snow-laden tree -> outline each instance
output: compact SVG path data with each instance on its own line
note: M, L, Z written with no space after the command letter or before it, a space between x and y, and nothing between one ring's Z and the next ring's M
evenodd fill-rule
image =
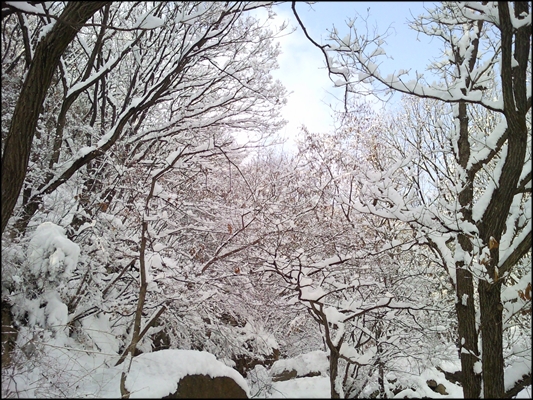
M429 114L410 128L410 132L396 148L397 159L378 168L371 168L356 177L362 192L348 204L360 212L401 221L411 226L417 241L432 248L438 261L449 274L454 289L458 330L457 344L461 359L461 381L465 397L502 397L532 380L530 368L517 375L525 379L515 381L516 373L504 358L504 333L510 328L508 315L515 310L530 307L530 297L526 296L531 277L531 4L527 2L444 2L412 22L411 28L443 42L443 58L431 64L427 71L434 74L430 79L418 71L413 75L405 68L385 76L379 68L379 58L385 55L382 37L368 37L360 32L357 20L348 22L349 32L344 35L334 28L326 45L315 43L323 52L331 75L339 86L345 86L347 95L372 86L376 95L393 91L420 98L436 100L434 106L444 111L433 120L428 120ZM531 365L531 347L516 348ZM391 125L390 132L402 133Z
M41 7L34 7L26 3L19 5L23 11L16 13L22 34L24 46L19 53L20 46L15 45L2 48L12 53L3 55L7 62L8 68L15 68L14 64L22 61L21 54L25 55L24 59L27 70L13 112L10 127L3 146L2 161L2 225L2 234L15 206L24 181L40 112L55 71L60 63L60 58L85 22L106 4L105 2L96 2L89 4L71 3L62 10L57 10L55 16L62 21L56 24L57 18L41 28L44 35L30 34L27 29L25 11L32 13L40 13L44 16L46 11ZM16 18L15 14L3 13L8 18Z
M266 358L276 346L261 320L267 304L277 301L267 291L242 297L242 287L252 290L257 278L238 273L247 266L234 256L252 245L256 239L247 229L256 218L255 204L238 202L231 189L239 168L226 168L240 163L251 143L239 144L232 135L246 133L257 147L283 124L277 113L284 102L284 88L268 74L275 67L278 50L272 40L277 34L247 12L268 3L140 2L103 4L85 24L81 24L62 53L48 83L40 79L44 94L36 114L26 114L24 122L35 124L19 130L15 126L22 111L15 105L2 108L3 128L3 180L15 178L4 165L27 161L29 166L20 197L14 182L3 183L3 194L19 196L9 231L21 235L4 235L2 296L19 308L33 298L25 280L20 280L17 271L36 270L33 259L25 256L33 244L34 230L47 220L64 227L67 237L80 247L78 263L69 273L66 289L54 279L50 284L61 286L61 303L67 307L70 334L83 349L124 355L168 346L209 350L224 358L262 353ZM56 2L34 6L24 3L9 3L3 17L3 89L11 100L23 97L29 70L42 62L33 56L52 39L53 26L69 22L63 14L74 5ZM106 330L114 345L106 349L92 326L97 325ZM18 139L31 141L32 153L16 153ZM25 325L24 310L16 315L19 326ZM2 201L2 212L9 216L9 204Z
M6 6L17 11L5 17L5 26L20 33L22 41L3 47L6 61L3 65L14 73L22 71L23 82L19 86L11 85L17 102L11 114L5 117L11 122L3 146L3 173L2 232L7 224L21 192L29 165L29 172L18 211L17 229L22 232L45 198L83 168L88 168L88 174L101 174L100 166L105 165L104 155L118 147L124 146L124 157L141 158L152 142L182 135L194 136L194 131L208 126L265 133L280 126L274 111L285 102L282 88L266 72L275 66L276 49L269 44L275 34L247 15L247 11L270 4L244 3L231 4L194 2L182 3L117 3L94 3L85 17L90 23L70 22L67 17L71 14L82 16L75 4L52 3L37 7L11 4ZM100 190L97 178L86 179L87 190ZM77 27L69 36L62 34L63 25ZM46 152L33 163L31 152ZM49 42L58 47L53 55L48 46ZM41 77L41 68L46 71L48 77ZM62 35L62 41L54 40L57 35Z
M435 346L437 336L443 333L435 317L437 311L444 312L437 299L427 295L435 291L436 280L426 276L437 266L423 260L424 253L414 254L409 250L414 241L401 238L406 235L401 223L392 223L356 213L344 206L340 194L350 190L350 179L343 180L343 176L367 156L346 149L348 135L316 135L303 130L304 136L297 155L288 157L272 155L252 160L244 169L249 187L258 187L252 200L260 205L260 224L251 231L264 233L249 254L254 255L252 269L273 275L272 284L278 287L287 309L303 310L315 323L321 334L311 342L329 353L331 392L332 397L369 395L376 391L385 395L391 390L385 375L396 372L400 379L397 385L407 385L404 380L406 371L418 373L447 351ZM377 116L368 114L368 123L379 124Z

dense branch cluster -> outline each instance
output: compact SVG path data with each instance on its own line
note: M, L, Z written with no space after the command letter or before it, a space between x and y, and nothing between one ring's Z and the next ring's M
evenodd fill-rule
M14 328L2 339L2 396L79 396L81 378L64 366L73 352L91 354L107 368L122 364L121 395L128 398L128 367L137 355L171 348L209 351L253 382L256 396L268 393L270 385L257 378L277 360L319 350L327 352L332 397L389 397L424 393L413 378L432 368L463 388L464 397L511 397L531 383L531 371L516 366L531 363L531 3L445 2L410 22L413 29L442 42L442 58L428 67L428 77L404 69L385 76L379 67L387 36L369 36L357 19L349 20L344 35L337 26L323 44L312 37L293 2L292 9L312 46L318 47L335 85L346 87L344 108L333 131L317 135L311 127L302 127L296 153L284 154L276 148L287 91L271 75L280 51L275 41L285 27L273 30L268 22L277 2L3 2L2 7L2 314L10 317ZM397 110L376 110L360 94L381 96L393 91L405 94ZM458 371L442 370L443 365L455 364ZM27 382L37 378L38 390Z

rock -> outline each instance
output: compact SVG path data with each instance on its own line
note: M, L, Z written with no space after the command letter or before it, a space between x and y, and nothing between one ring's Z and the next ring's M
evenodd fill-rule
M271 354L267 356L263 357L263 359L253 358L243 355L234 356L231 360L235 362L235 368L243 377L247 377L247 373L255 368L256 365L261 365L267 368L272 367L273 363L279 360L280 355L280 351L277 349L273 349Z
M133 358L124 386L125 390L139 398L246 398L249 392L248 383L237 371L218 360L215 355L204 351L173 349L167 349L149 353L145 353Z
M270 371L273 382L285 381L296 378L323 376L328 376L329 364L326 352L318 351L312 352L300 355L293 358L279 360L274 363Z
M436 369L444 374L445 378L449 381L456 384L461 385L462 379L462 371L456 371L454 372L446 371L441 368L437 366Z
M437 382L434 380L427 380L426 382L429 388L433 389L434 391L437 386Z
M442 395L448 395L448 394L444 385L442 384L438 384L434 391Z
M165 399L201 398L248 398L246 392L232 379L228 377L221 377L211 378L210 376L202 375L187 375L179 381L177 392L168 396L162 397Z
M285 381L298 377L298 378L309 377L321 376L321 373L318 371L312 371L302 375L299 375L298 372L294 369L290 370L285 370L282 372L273 376L272 381L274 382L281 381Z
M437 383L434 379L426 381L426 382L429 388L430 388L435 392L444 395L448 395L448 394L444 385L442 384L437 384Z
M298 375L297 371L294 369L290 369L292 370L284 370L280 373L275 374L272 378L273 383L274 382L281 381L286 381L297 377Z

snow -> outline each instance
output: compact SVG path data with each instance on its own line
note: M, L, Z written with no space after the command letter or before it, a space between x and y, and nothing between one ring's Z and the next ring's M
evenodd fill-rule
M46 25L42 28L37 41L39 42L40 41L51 31L55 24L55 21L52 21L52 22Z
M155 243L157 244L154 244L153 248L155 252L158 252L166 248L167 246L165 244L159 243Z
M341 263L352 258L348 255L336 255L336 256L325 259L315 263L311 264L313 267L322 268L326 267L330 265Z
M343 323L345 319L345 315L338 311L339 310L335 307L327 307L324 309L324 313L329 323L333 325L337 325Z
M173 151L169 154L165 161L167 162L165 163L172 166L177 160L180 161L182 160L178 160L181 156L184 151L184 148L180 148L179 150ZM178 168L181 166L181 163L176 164L174 165L177 169Z
M23 385L22 378L15 376L13 381L18 390L29 390L25 393L36 397L43 392L36 389L42 376L61 375L46 369L47 365L58 365L64 373L75 378L68 382L70 392L64 393L84 397L120 398L119 385L121 373L127 371L126 388L133 393L130 397L162 397L176 391L179 380L187 375L204 374L211 376L227 376L233 379L249 394L251 384L236 371L228 366L231 362L230 356L224 353L218 361L214 354L201 351L178 349L164 350L151 353L151 333L159 329L162 333L171 332L176 327L159 325L151 328L138 347L145 353L116 367L112 367L131 336L130 328L137 293L135 284L138 279L137 267L128 270L115 286L116 265L126 265L128 259L138 258L138 235L131 228L134 218L146 214L145 221L152 221L148 231L153 252L145 250L148 288L147 302L142 322L143 328L162 303L158 301L174 300L183 306L183 313L170 313L163 315L162 324L173 323L180 318L193 320L187 328L196 329L200 332L207 326L215 325L215 318L210 319L209 324L203 320L203 312L208 311L213 299L221 309L229 306L219 294L234 288L226 284L226 276L235 274L223 272L224 280L214 276L211 281L201 281L200 277L180 273L196 270L189 244L197 246L193 253L199 254L198 245L204 240L208 246L213 244L207 234L214 236L221 232L226 236L225 223L217 227L217 215L210 215L203 209L204 205L192 203L183 210L183 221L176 217L176 210L171 208L136 208L138 203L131 201L133 211L130 215L109 209L109 214L98 211L97 215L90 214L92 222L84 224L74 236L83 247L84 254L80 255L80 247L67 238L65 229L51 222L42 223L32 234L33 224L28 230L23 245L28 244L28 250L20 264L12 263L19 269L10 277L14 288L8 290L21 290L13 296L14 314L21 320L26 320L20 330L21 346L41 334L42 356L50 360L49 364L43 363L35 371L31 370L24 376L28 385ZM302 308L309 306L308 302L317 302L327 295L329 303L324 303L323 309L332 330L333 343L337 345L344 338L340 351L343 356L361 364L370 363L376 360L377 345L371 341L364 346L355 344L349 337L355 328L371 338L373 333L368 325L359 327L350 316L350 312L363 314L367 310L388 305L392 308L413 308L414 297L402 296L397 287L383 288L378 271L379 264L359 266L360 259L341 265L351 257L339 254L352 251L343 249L342 239L339 235L339 248L325 252L319 250L315 254L311 254L307 233L301 227L300 216L323 205L324 199L315 192L306 199L312 204L307 209L287 220L279 217L285 210L283 204L274 206L268 203L249 205L242 205L235 215L228 215L228 221L237 221L241 215L242 225L247 214L238 214L247 210L259 210L262 206L276 208L276 213L260 215L268 217L273 224L258 234L266 238L271 235L269 229L274 227L282 240L284 224L290 225L295 236L300 235L302 240L295 239L302 248L293 252L295 247L280 241L280 249L291 247L287 258L265 249L271 259L290 270L285 276L288 288L276 300L287 298L287 312L278 313L278 309L271 308L277 314L269 315L268 327L265 321L253 322L251 316L244 313L246 325L240 324L233 330L216 332L210 328L209 336L201 337L206 341L199 343L209 349L215 334L223 335L229 342L239 335L240 340L253 347L254 355L259 356L272 354L272 349L282 349L281 354L286 355L282 335L271 327L277 327L277 321L294 321L281 328L292 327L291 334L297 331L300 324L305 330L304 322L294 323L304 312L295 317L289 314L294 308L288 305L298 305ZM472 268L481 267L472 257L482 258L490 256L490 252L479 243L474 243L476 251L467 254L460 248L454 230L444 233L448 227L477 235L476 225L463 221L457 206L453 201L447 204L437 199L435 207L411 207L410 198L406 198L404 188L396 186L392 174L401 171L411 161L407 157L387 171L369 171L361 191L381 201L377 207L371 206L372 198L354 202L344 194L341 201L363 212L371 211L384 217L403 221L419 223L423 226L417 233L417 243L431 241L441 253L442 263L455 283L455 266L459 261L473 264ZM266 378L287 370L296 370L299 377L285 382L268 382L267 396L273 398L297 398L330 397L328 352L317 350L312 352L276 361L268 372L263 366ZM410 92L453 101L464 100L478 102L503 110L503 99L496 99L494 103L481 97L481 91L462 94L461 89L465 88L465 78L468 72L462 64L460 70L461 78L448 90L443 86L423 86L423 75L416 73L417 81L403 82L398 78L402 75L408 75L410 70L399 70L398 75L389 75L386 79L392 87L404 92ZM500 266L504 263L521 242L531 234L531 199L525 201L517 196L510 211L505 233L500 240ZM221 120L215 115L209 115L200 122L191 121L191 116L211 107L220 107L233 98L222 90L215 100L204 101L200 98L181 115L173 115L168 123L164 124L164 132L171 130L174 124L184 131L191 130L191 135L196 135L195 128L218 124ZM399 395L408 394L415 397L441 397L430 391L425 383L425 379L433 379L445 385L450 397L461 397L462 392L457 386L444 381L441 375L432 370L424 371L407 368L403 370L397 368L394 373L402 380L402 373L411 375L409 379L403 378L408 385L401 384L407 389ZM478 135L479 145L472 151L466 168L458 170L459 182L452 190L460 191L467 171L475 164L486 161L497 147L506 130L506 123L503 119L489 135ZM148 154L144 162L160 166L166 160L167 164L187 170L180 159L183 152L186 161L196 153L205 152L215 149L214 139L196 138L187 145L184 137L183 148L170 153ZM506 158L506 146L497 155L502 160L491 176L497 184L489 183L476 194L477 201L473 211L474 223L482 219L497 187ZM513 304L506 304L505 313L518 312L525 302L519 298L520 290L524 291L531 279L530 264L528 271L521 271L514 286L504 288L502 299ZM172 187L179 187L180 182L155 182L153 189L154 201L173 199L181 206L185 204L185 200L181 199L181 188L174 193ZM353 76L371 81L374 76L381 80L378 70L379 64L362 60L368 64L368 70L356 71L346 68L333 67L330 72L347 76ZM110 56L107 63L84 81L74 84L69 90L67 95L83 90L116 66L117 59ZM121 122L132 110L155 99L155 87L133 92L142 97L134 97L118 117ZM505 374L505 383L507 389L524 374L530 372L530 365L523 362L524 356L519 362L509 361ZM115 140L120 122L115 127L107 128L100 140L93 138L99 144L94 147L81 147L75 154L75 158L80 158ZM478 32L466 31L457 40L458 52L468 60L472 53L472 41L477 39ZM197 11L190 14L180 13L174 20L194 22L189 29L194 30L208 20L197 20L210 5L206 3L198 5ZM151 10L138 19L134 27L140 29L155 29L164 25L164 20L151 15ZM450 335L447 312L435 317L436 321L429 321L442 326L442 339L454 345L453 341L444 335ZM397 250L409 250L403 239L392 239L382 246L378 243L374 251L384 252L392 247L401 247ZM244 280L252 275L247 273L235 277L231 275L228 279L243 282L243 286L235 286L235 291L245 299L250 282ZM167 134L149 132L150 127L145 130L133 133L128 143L133 144L146 134L144 141L155 140L157 136ZM172 346L189 346L189 333L185 329L182 340L181 331L172 336ZM203 154L203 158L195 165L196 159L191 159L191 171L199 165L211 174L209 160L212 154ZM381 344L388 343L394 347L409 336L400 336L394 330ZM32 6L28 3L9 3L7 3L27 12L43 11L41 6ZM49 216L44 214L55 205L51 202L37 213L32 223L37 224ZM383 317L387 324L391 320L404 324L400 309L397 314L393 311ZM115 166L125 178L137 179L136 172L123 166ZM474 80L486 81L483 64L471 73ZM438 300L441 293L451 289L443 276L442 288L428 293ZM520 18L513 18L515 28L531 22L531 15ZM243 269L247 269L253 263L260 263L251 249ZM344 280L337 280L336 272L345 268L354 268ZM349 286L352 292L363 294L368 289L368 297L358 298L351 294L339 300ZM121 241L129 244L122 248L106 242L120 235ZM304 351L323 347L319 345L314 347L305 341L312 336L310 332L304 339L298 338L307 347ZM223 64L226 74L238 73L237 67L229 67L226 60ZM195 98L194 85L184 86L184 93ZM456 300L464 305L476 299L464 295ZM380 209L385 197L395 204L387 209ZM165 285L164 280L170 275L175 279L174 288ZM318 192L328 194L326 185L317 183ZM485 15L498 16L488 7L483 7ZM198 190L198 198L208 199L201 191L202 187L192 187ZM512 343L513 355L526 350L516 348L517 344ZM337 79L336 86L351 85L342 79ZM366 250L364 243L362 248L355 250L363 258ZM110 101L120 109L120 105L110 92ZM227 247L237 249L239 245L238 238ZM133 55L141 65L143 61L138 52L134 51ZM206 232L205 240L194 236L197 232ZM523 168L522 178L526 178L531 166ZM418 355L417 343L407 349ZM310 372L320 372L319 377L304 377ZM180 292L183 278L189 290ZM129 50L133 42L126 42L122 52ZM476 372L482 372L482 365L478 361L475 366ZM379 48L372 54L372 58L385 52ZM380 290L379 294L371 293L371 284ZM199 29L191 45L202 37ZM271 299L267 291L265 298L255 299L267 302ZM183 234L183 238L172 240L169 236ZM30 362L36 364L41 361L40 354ZM88 45L80 39L81 46L88 52ZM457 370L457 360L451 360L450 364ZM530 396L532 390L528 389L520 395ZM70 291L65 294L63 287L70 284ZM166 169L155 169L153 177ZM437 358L444 354L436 351L432 357ZM351 44L351 39L348 35L344 40L346 44ZM51 23L42 30L42 34L52 27ZM139 204L142 199L142 190L139 186ZM203 217L207 223L195 225ZM54 207L53 212L59 214L63 211ZM163 298L156 297L156 292L165 294ZM96 229L88 229L80 236L81 231L90 226ZM81 306L72 304L81 298ZM438 210L441 205L445 213L439 214ZM98 269L106 270L107 275L99 273ZM452 219L456 216L460 219L456 224ZM69 307L76 310L69 316ZM292 355L300 350L289 349ZM117 293L116 298L109 295L113 291ZM229 344L235 348L243 343ZM150 167L139 162L140 168ZM115 251L117 257L107 257ZM299 300L294 296L299 288ZM334 297L331 288L338 290ZM393 297L406 301L392 301ZM72 186L78 186L77 181L73 180ZM5 268L11 268L10 263L6 262ZM121 183L117 183L117 189L122 189ZM221 261L220 269L227 267ZM512 321L508 320L505 326L509 327ZM268 185L264 184L264 191L268 191ZM220 256L232 255L230 251ZM382 294L387 289L393 293ZM348 47L336 47L341 51ZM268 201L278 202L276 197ZM419 271L413 271L415 279ZM237 258L231 262L244 261ZM81 278L86 276L88 280L84 282ZM413 258L413 267L418 261ZM321 229L323 225L317 225L316 229ZM402 362L394 359L393 364ZM115 94L121 93L117 87ZM263 195L256 192L259 199ZM417 290L413 290L413 296L417 294ZM398 265L402 264L404 260L399 260ZM80 268L74 271L79 262ZM178 126L180 120L186 121ZM420 306L427 304L422 300ZM170 149L176 148L175 142ZM434 345L431 341L425 345ZM241 189L236 184L236 191ZM264 240L266 247L269 240ZM453 216L443 215L447 212ZM331 239L336 248L337 243ZM217 149L221 143L217 141ZM428 285L429 291L434 289ZM105 292L100 291L105 286ZM392 330L395 324L390 324ZM143 182L136 181L142 186Z
M203 351L169 349L139 355L132 360L131 366L126 378L126 388L131 394L130 398L160 398L175 392L181 379L186 376L200 374L212 377L230 377L251 397L251 385L237 371L226 365L211 354ZM69 365L69 373L75 380L75 385L71 385L71 395L77 398L120 398L120 383L121 373L127 369L128 360L118 366L112 366L117 359L118 341L110 332L109 319L103 315L89 317L85 320L84 325L100 352L64 347L53 351L56 358L61 357L65 363ZM328 353L323 351L314 351L291 358L276 361L268 372L262 366L258 366L264 373L263 380L289 370L295 370L299 377L285 381L271 382L267 385L268 389L258 398L331 398L330 386ZM459 386L446 381L441 372L431 368L414 375L410 374L409 383L411 388L398 394L400 398L409 392L412 397L446 398L462 398L462 390ZM530 370L525 363L514 363L512 367L507 368L505 376L506 390L515 381ZM25 381L18 375L13 381L19 385L17 389L31 397L40 397L41 393L32 383L31 377ZM426 382L431 379L444 385L448 394L444 396L438 395L428 387ZM455 371L459 368L458 359L454 362L442 361L441 368L448 371ZM375 353L375 348L371 347L363 355L359 355L359 362L368 361ZM529 399L530 387L516 397ZM321 376L301 377L311 372L318 372ZM51 340L50 345L56 345L61 342ZM396 379L394 375L388 374L387 379ZM396 374L401 380L401 371Z
M474 364L474 372L478 374L481 374L482 372L482 365L480 361L476 361Z
M234 380L250 397L248 383L237 371L218 360L214 355L204 351L168 349L150 353L145 353L133 358L130 370L127 374L125 386L131 394L130 398L161 398L175 392L178 387L178 383L184 376L201 374L213 377L228 377ZM122 372L126 369L129 363L127 359L122 365L109 367L107 365L112 364L112 360L108 356L107 361L101 354L82 352L74 353L69 355L77 359L72 372L83 375L76 384L75 395L79 398L87 397L104 398L120 398L120 380Z
M259 353L266 355L271 354L273 349L277 349L280 347L274 335L266 331L262 325L254 323L253 319L249 318L251 319L244 325L243 331L244 337L251 341L255 341Z
M507 128L507 123L506 119L502 119L496 126L492 131L488 137L484 138L485 146L478 151L472 151L467 165L467 169L471 169L472 165L484 160L489 156L490 152L497 148L497 143L505 133Z
M315 288L308 286L301 288L301 297L300 295L301 300L308 301L314 301L319 300L325 296L327 294L321 286Z
M523 13L519 16L522 18L519 18L515 17L514 13L511 9L510 12L511 22L513 26L516 30L517 30L524 26L531 25L532 21L532 18L531 13Z
M38 284L41 288L46 283L42 280L46 275L51 283L59 278L68 279L77 263L80 252L79 246L67 238L65 234L65 229L50 222L45 222L38 226L28 246L28 258L30 271L34 276L38 278Z
M77 157L81 158L85 156L91 152L92 151L96 149L94 146L85 146L87 147L82 147L82 148L78 150Z
M527 399L531 399L533 396L533 390L532 386L527 386L529 387L524 388L521 392L517 394L515 398L520 399L522 398Z
M45 14L41 4L31 5L31 4L27 2L13 1L9 1L5 3L8 5L24 12L32 13Z
M378 349L374 346L367 347L363 353L359 352L359 351L345 342L341 345L340 354L351 359L357 363L363 365L369 363L376 354Z
M305 377L287 381L273 382L269 398L330 398L331 396L329 377Z
M500 253L499 266L501 267L512 253L513 253L519 244L523 242L531 234L533 227L533 221L529 220L526 226L514 240L510 246L506 248L500 245Z
M176 391L179 380L186 376L199 374L208 375L213 378L218 377L227 377L231 378L248 393L248 386L244 378L235 370L218 361L215 356L207 352L191 350L175 350L169 349L155 352L142 354L134 359L126 381L126 389L132 393L131 398L160 398Z
M512 388L516 382L521 380L524 375L531 373L531 363L524 360L516 361L510 366L505 369L504 374L504 383L506 391ZM529 387L523 390L530 394L529 398L531 398L532 389L530 385Z
M93 73L85 80L78 82L68 89L66 97L69 97L75 93L75 92L83 90L87 88L109 71L115 67L120 60L120 56L116 56L111 58L101 67L97 71ZM132 40L126 42L122 51L124 52L135 42Z
M146 30L148 30L157 28L163 25L165 21L161 19L152 15L146 15L148 16L143 16L139 18L132 28L148 29Z
M119 347L117 342L113 335L108 315L101 313L94 315L90 315L82 320L82 325L86 333L92 341L95 347L104 354L109 354L118 353Z
M54 292L47 293L47 299L48 301L44 311L46 318L46 322L49 327L56 331L60 330L64 328L68 321L68 307L60 299L58 294Z
M278 375L284 372L293 370L297 372L297 376L300 377L310 373L311 372L319 372L323 375L326 375L329 368L328 353L318 350L300 355L294 358L278 360L272 366L270 370L270 375Z

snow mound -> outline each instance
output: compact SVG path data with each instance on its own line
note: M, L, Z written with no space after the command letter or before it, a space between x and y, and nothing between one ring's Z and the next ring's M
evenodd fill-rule
M273 382L268 398L331 398L330 382L329 377L305 377L281 382Z
M249 388L244 378L235 370L218 361L214 355L204 351L168 349L150 353L144 353L134 358L130 372L126 380L126 389L131 392L131 398L161 398L177 391L178 383L182 378L188 375L208 375L213 378L220 377L228 377L232 379L249 395Z
M271 366L270 372L272 376L281 374L285 371L289 371L293 370L297 372L297 376L301 377L311 373L320 372L321 375L327 375L329 367L329 363L326 352L322 351L315 351L300 355L294 358L278 360Z

